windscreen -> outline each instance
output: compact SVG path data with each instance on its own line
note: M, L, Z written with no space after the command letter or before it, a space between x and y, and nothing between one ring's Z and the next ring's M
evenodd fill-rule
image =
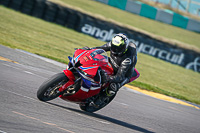
M94 51L90 54L93 59L93 60L98 61L100 61L108 63L108 59L107 54L103 49L98 49Z

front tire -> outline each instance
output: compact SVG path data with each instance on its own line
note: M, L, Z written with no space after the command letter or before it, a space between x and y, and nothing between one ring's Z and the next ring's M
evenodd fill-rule
M61 96L61 92L59 90L60 87L64 85L64 84L68 82L68 79L64 73L62 72L63 73L59 73L51 77L40 86L37 92L37 98L42 101L47 101L57 98L60 94Z

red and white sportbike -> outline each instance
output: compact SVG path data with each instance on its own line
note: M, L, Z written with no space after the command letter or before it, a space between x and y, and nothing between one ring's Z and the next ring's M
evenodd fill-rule
M68 68L61 73L56 74L43 83L40 87L37 92L37 96L39 100L44 101L48 101L60 97L61 99L73 102L78 103L81 109L88 112L94 112L104 107L112 101L116 94L112 96L106 96L105 92L109 85L109 83L105 82L104 78L105 74L109 75L113 75L113 69L109 62L108 63L108 58L107 54L104 50L100 49L85 50L81 49L76 49L73 57L68 57L69 61ZM136 69L134 70L138 73Z

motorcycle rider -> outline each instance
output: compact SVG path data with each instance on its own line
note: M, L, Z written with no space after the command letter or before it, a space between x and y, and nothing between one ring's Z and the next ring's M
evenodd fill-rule
M107 96L112 96L125 84L129 82L131 78L135 77L134 80L139 77L139 73L134 71L135 66L137 62L137 55L136 46L133 42L129 42L129 40L125 34L121 33L119 33L114 36L111 41L107 43L102 46L96 47L91 48L93 49L102 49L106 51L110 51L110 56L109 61L112 66L114 70L114 75L112 76L106 76L104 75L105 82L110 82L110 85L106 91ZM86 47L83 48L86 49L91 49L87 47Z

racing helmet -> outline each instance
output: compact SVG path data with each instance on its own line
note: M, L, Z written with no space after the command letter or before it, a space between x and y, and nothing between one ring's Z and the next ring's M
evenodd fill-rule
M127 50L129 42L129 40L125 34L121 33L117 34L112 38L112 39L110 43L111 43L111 48L110 50L113 55L118 56L122 56Z

